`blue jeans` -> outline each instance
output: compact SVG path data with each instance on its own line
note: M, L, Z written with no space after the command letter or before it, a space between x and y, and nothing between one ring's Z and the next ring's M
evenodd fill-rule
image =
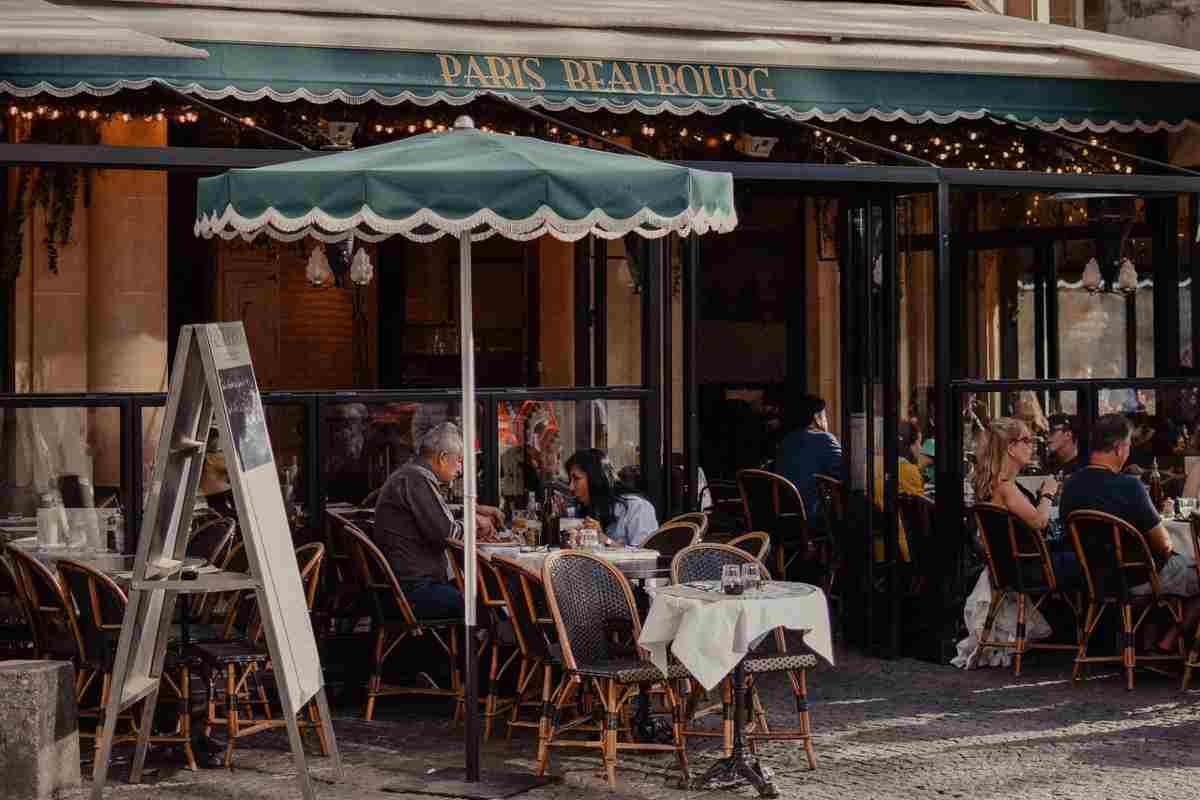
M464 616L464 599L457 587L451 583L426 578L399 580L400 585L418 620L462 620Z

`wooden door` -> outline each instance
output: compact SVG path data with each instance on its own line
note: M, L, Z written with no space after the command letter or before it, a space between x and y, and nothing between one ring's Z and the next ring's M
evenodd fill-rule
M280 301L277 268L266 260L229 258L223 266L221 280L221 320L226 321L243 321L258 383L261 391L276 387L279 376L280 344Z

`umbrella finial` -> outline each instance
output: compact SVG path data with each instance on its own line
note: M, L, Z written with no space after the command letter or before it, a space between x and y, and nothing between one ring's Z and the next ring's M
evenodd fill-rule
M473 119L467 115L461 115L454 120L453 128L456 130L475 129L475 125Z

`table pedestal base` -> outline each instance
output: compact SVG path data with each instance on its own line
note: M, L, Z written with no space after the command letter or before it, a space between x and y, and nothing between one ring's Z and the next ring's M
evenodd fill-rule
M745 723L744 659L738 663L733 672L734 688L734 729L731 755L716 762L693 784L699 789L726 789L746 783L751 784L762 798L775 798L779 796L778 789L774 786L772 772L755 759L747 759L743 744L743 728Z
M754 787L762 798L778 798L778 791L774 785L772 772L755 760L747 760L743 754L720 759L707 770L704 775L695 781L696 788L706 789L726 789L747 783Z

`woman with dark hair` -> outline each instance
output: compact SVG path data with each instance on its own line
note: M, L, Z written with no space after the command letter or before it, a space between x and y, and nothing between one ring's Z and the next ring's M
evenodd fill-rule
M622 484L603 450L594 448L576 451L566 463L570 490L586 512L585 527L599 529L601 541L606 544L638 546L658 528L656 513L651 503Z

